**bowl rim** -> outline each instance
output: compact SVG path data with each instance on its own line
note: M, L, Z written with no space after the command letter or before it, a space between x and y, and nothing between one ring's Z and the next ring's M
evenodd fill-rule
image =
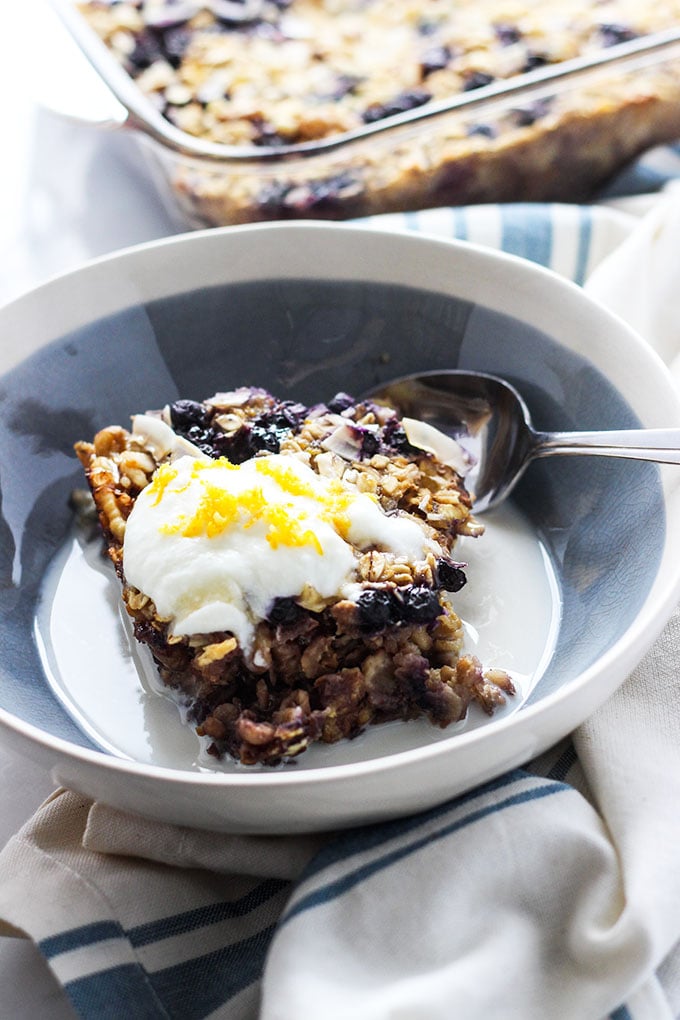
M122 775L149 778L169 787L235 789L280 788L331 785L402 768L449 754L452 744L463 749L478 745L480 749L509 731L545 718L554 724L564 713L565 703L590 687L591 710L612 693L655 640L680 599L680 514L674 527L672 515L667 515L664 548L671 544L678 555L663 557L649 592L631 626L593 664L533 704L489 724L428 744L355 762L309 768L299 772L279 770L215 772L191 771L126 759L101 750L84 747L23 720L6 709L0 707L0 728L12 732L24 748L37 746L68 759ZM352 241L421 248L429 247L433 255L447 252L452 261L457 257L526 278L537 289L545 287L581 305L582 309L609 326L646 360L680 423L680 395L663 360L626 322L594 300L576 284L542 266L515 255L465 241L405 230L388 230L370 225L298 221L253 224L193 231L134 245L90 260L54 276L0 308L0 320L29 307L39 295L50 300L56 292L110 266L151 257L152 261L161 253L206 244L230 244L232 239L277 233L283 238L350 237ZM679 486L674 483L663 487L665 505L673 496L680 501ZM51 341L45 338L26 351L19 363ZM53 326L51 339L56 340L63 334L59 326ZM145 297L148 302L166 294ZM612 677L619 666L622 676Z

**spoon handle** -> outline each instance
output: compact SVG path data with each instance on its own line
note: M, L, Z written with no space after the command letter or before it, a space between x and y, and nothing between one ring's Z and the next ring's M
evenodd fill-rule
M583 454L625 458L671 464L680 464L680 428L629 430L587 432L536 433L537 442L533 456L542 457L554 454Z

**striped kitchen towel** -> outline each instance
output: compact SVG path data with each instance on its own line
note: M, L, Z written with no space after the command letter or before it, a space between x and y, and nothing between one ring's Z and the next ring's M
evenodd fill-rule
M57 791L0 853L0 932L24 934L35 942L79 1016L85 1020L223 1019L228 1020L537 1020L662 1020L680 1016L680 697L680 682L680 616L677 612L645 660L609 701L573 735L539 759L423 814L340 833L290 837L229 836L180 828L126 815L63 790ZM379 218L384 229L413 229L490 244L541 262L578 281L632 320L671 365L680 351L680 265L680 192L667 178L680 171L680 151L672 148L650 156L666 163L639 168L662 194L622 198L614 190L599 206L510 206L443 210Z

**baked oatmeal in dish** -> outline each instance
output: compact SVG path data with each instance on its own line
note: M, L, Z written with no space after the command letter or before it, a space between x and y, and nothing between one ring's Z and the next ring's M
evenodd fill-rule
M75 446L95 502L107 551L123 585L123 600L138 639L153 655L162 681L184 708L211 756L229 756L245 764L275 764L295 757L315 741L330 743L355 736L372 723L423 716L441 728L464 718L472 702L490 714L514 692L510 677L502 670L486 670L462 649L462 627L449 598L466 583L465 566L454 557L457 536L482 534L462 479L461 448L432 443L424 427L387 408L338 394L326 404L308 407L247 386L203 401L179 400L159 411L134 416L129 430L113 425Z
M611 47L680 26L680 0L398 0L87 0L77 8L156 110L184 136L255 153L340 138L409 110L426 109L446 100L576 59L599 54ZM649 146L680 137L680 71L675 60L630 73L610 71L530 100L512 102L481 112L440 114L389 134L381 134L320 156L238 164L179 161L173 171L177 195L197 221L216 224L291 217L335 218L448 204L527 199L581 199L589 196L616 169Z

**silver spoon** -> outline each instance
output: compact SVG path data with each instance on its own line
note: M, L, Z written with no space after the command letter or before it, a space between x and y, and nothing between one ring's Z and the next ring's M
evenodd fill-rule
M581 454L624 458L680 465L680 428L584 432L541 432L534 429L528 409L520 395L509 383L492 375L469 371L449 370L430 372L402 378L375 388L368 395L371 399L392 406L405 418L423 422L456 441L468 466L465 478L467 488L475 497L474 507L476 515L496 505L508 496L532 460L556 454Z

